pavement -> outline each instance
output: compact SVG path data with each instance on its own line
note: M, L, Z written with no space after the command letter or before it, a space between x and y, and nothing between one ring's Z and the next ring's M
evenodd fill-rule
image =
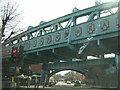
M81 86L74 86L74 84L73 83L68 84L62 81L61 81L55 84L54 87L45 87L44 89L43 86L39 86L38 88L40 88L38 90L40 89L40 90L109 90L109 89L101 89L101 88L90 88L90 87L86 86L86 84L82 84ZM32 85L29 87L30 88L30 90L33 88L35 89L35 85ZM26 86L21 86L21 88L28 88ZM114 90L113 88L112 90ZM111 90L111 89L110 89Z
M55 85L53 88L57 88L64 87L73 87L75 85L72 83L68 84L62 81L61 81L56 84Z

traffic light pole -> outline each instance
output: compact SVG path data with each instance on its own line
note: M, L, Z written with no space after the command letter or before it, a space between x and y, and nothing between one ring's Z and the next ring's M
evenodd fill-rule
M14 79L13 85L14 83L14 88L16 88L16 73L17 61L18 54L17 47L12 47L12 55L11 56L15 64L14 68L15 66Z
M18 51L18 47L12 47L12 51L11 55L12 59L14 62L15 71L14 74L14 83L13 81L14 85L14 88L18 87L17 86L17 79L16 75L17 77L17 72L16 71L19 60L22 56L24 52L24 46L19 46L19 50Z
M16 87L16 80L17 82L16 77L16 70L17 64L17 60L15 60L15 89Z
M16 88L16 70L17 62L15 58L14 59L15 63L15 67L14 78L13 85L15 86L12 88Z

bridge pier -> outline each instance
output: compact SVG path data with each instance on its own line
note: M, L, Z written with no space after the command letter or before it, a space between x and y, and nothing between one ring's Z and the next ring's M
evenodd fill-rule
M118 55L116 55L116 66L117 70L118 82L117 80L118 84L117 87L118 85L118 89L120 89L120 54Z
M46 84L49 82L49 78L48 78L50 71L46 68L46 64L43 64L43 66L40 72L41 72L40 85L43 85L43 87L47 85Z
M119 79L120 75L120 55L116 54L114 61L115 62L108 65L100 67L97 67L89 69L90 73L91 71L91 76L93 76L93 77L89 78L93 80L89 80L91 84L92 85L96 86L97 88L97 86L103 88L116 88L120 89L120 77Z

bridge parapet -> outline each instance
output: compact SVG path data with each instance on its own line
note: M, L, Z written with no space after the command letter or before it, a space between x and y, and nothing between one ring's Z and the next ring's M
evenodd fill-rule
M115 58L108 58L104 59L95 59L84 61L85 60L81 61L76 61L72 62L74 61L70 62L57 62L59 63L48 64L48 68L50 69L54 69L52 70L57 69L62 69L65 68L65 69L69 68L67 69L72 68L80 68L89 69L90 67L103 66L107 66L108 64L108 67L111 63L111 65L115 64Z

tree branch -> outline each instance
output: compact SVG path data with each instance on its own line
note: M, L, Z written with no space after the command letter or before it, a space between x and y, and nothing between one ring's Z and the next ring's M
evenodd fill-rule
M1 33L3 38L5 30L9 30L8 26L9 28L10 26L15 24L16 20L17 17L20 16L20 13L17 12L18 8L18 5L17 4L12 2L12 4L9 0L7 3L6 1L2 8L0 8L1 9L3 10L0 10L1 11L0 15L1 13L1 20L2 24L0 28L1 28Z
M4 40L4 42L8 40L14 33L13 30L8 37Z

